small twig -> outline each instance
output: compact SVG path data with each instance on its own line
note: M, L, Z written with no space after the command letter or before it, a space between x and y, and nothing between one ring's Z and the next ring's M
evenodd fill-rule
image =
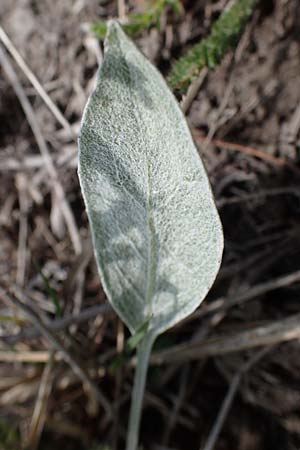
M54 190L61 205L62 211L70 236L76 254L81 253L81 240L72 211L66 199L64 191L62 186L58 179L58 175L39 125L37 121L32 107L22 86L19 81L15 71L8 57L0 45L0 62L20 102L33 133L41 153L44 159L47 171L53 183Z
M192 82L188 89L186 94L183 98L180 104L182 110L184 114L186 114L191 106L199 91L199 90L203 83L208 73L208 68L204 67L201 71L197 79Z
M286 187L284 188L279 188L269 189L263 190L254 194L250 194L238 196L227 198L222 199L216 202L218 207L221 208L227 205L242 203L248 202L253 200L253 201L257 200L261 198L268 197L283 195L287 195L291 194L300 197L300 191L299 187Z
M28 204L27 181L26 176L22 173L18 173L16 177L16 183L19 194L19 232L18 241L17 264L17 268L16 281L19 286L24 286L25 276L26 271L27 249L28 223Z
M47 323L47 327L53 332L57 332L62 331L72 325L83 323L95 318L98 315L103 315L112 314L112 309L108 303L106 304L93 306L82 311L79 314L67 316L61 319L54 320ZM21 341L33 339L40 337L42 333L38 329L34 328L29 328L22 331L18 334L14 336L7 336L2 339L9 345L14 345Z
M235 397L239 385L241 380L241 374L239 371L234 377L230 385L229 389L223 402L215 423L212 429L204 446L202 450L213 450L214 447L229 411Z
M65 361L82 382L88 387L91 394L103 407L108 417L112 418L112 413L110 404L97 387L90 379L78 362L74 360L73 356L65 349L61 343L54 335L47 326L30 307L18 299L20 294L17 288L11 288L13 295L9 296L0 286L0 294L8 300L12 304L18 307L24 314L44 336L45 336L55 349L61 353Z
M230 386L220 409L213 427L212 428L204 446L202 450L213 450L222 429L225 421L237 392L239 386L241 381L244 374L250 370L253 366L255 364L271 350L270 348L264 348L253 356L249 361L245 363L242 367L236 374L232 380Z
M47 106L57 120L62 126L70 135L76 141L76 136L73 131L71 126L59 110L38 80L26 63L3 29L0 24L0 39L15 61L21 69L30 82Z
M126 18L126 7L125 0L118 0L118 18L122 21L124 21Z
M164 435L162 440L163 446L167 446L173 429L178 421L178 417L183 404L186 393L186 389L190 371L190 366L188 365L183 368L181 375L179 391L175 398L174 404L171 412L168 419L168 423L165 428Z
M213 139L210 143L219 148L243 153L249 155L249 156L258 158L281 167L284 166L289 166L288 162L281 158L275 157L261 150L256 149L251 147L225 141L218 139ZM194 135L195 141L201 143L205 143L207 138L202 136L196 132Z
M5 156L0 159L0 172L13 171L30 171L36 169L42 169L44 166L44 158L40 155L29 155L20 160L12 157L8 158ZM55 166L59 168L65 166L75 169L77 168L77 147L71 147L67 154L63 154L53 158Z
M274 290L281 288L286 287L295 283L300 282L300 270L290 274L275 278L266 282L258 284L248 289L243 292L239 292L234 296L230 299L226 298L221 298L210 303L202 307L191 316L190 315L190 319L198 319L205 316L210 313L215 311L226 310L236 305L240 305L245 302L267 293Z
M209 339L200 343L192 343L179 345L160 352L153 353L150 359L150 363L158 365L171 362L175 363L192 360L196 360L204 357L222 355L251 349L262 346L271 346L280 343L300 338L300 314L295 314L285 319L274 321L263 326L241 332L231 336L221 336ZM136 363L133 358L132 363Z
M15 363L19 362L26 363L46 363L49 361L50 355L49 351L4 351L0 350L0 362L11 363ZM56 359L59 359L59 356L57 355Z

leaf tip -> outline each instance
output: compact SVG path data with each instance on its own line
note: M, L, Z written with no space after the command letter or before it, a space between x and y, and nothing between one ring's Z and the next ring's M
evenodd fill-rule
M116 19L110 19L107 24L106 43L113 43L120 38L121 35L124 35L124 33L120 24Z

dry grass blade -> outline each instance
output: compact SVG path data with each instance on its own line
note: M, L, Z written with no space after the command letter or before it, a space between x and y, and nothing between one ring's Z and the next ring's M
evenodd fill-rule
M197 79L191 83L191 84L188 89L186 94L183 98L180 104L182 110L184 114L186 114L191 106L199 91L201 86L203 84L208 73L208 69L206 67L201 70L201 71Z
M265 152L251 147L235 143L225 141L218 139L213 139L210 143L219 148L243 153L247 155L261 159L280 167L289 166L288 162L281 158L276 157ZM201 144L206 143L207 138L202 136L195 132L195 139L197 143Z
M27 183L26 175L22 173L18 173L16 177L16 183L19 193L19 209L20 213L19 222L18 254L17 257L17 268L16 281L18 285L23 286L25 279L26 264L27 254L27 246L28 224L28 206Z
M42 375L37 398L33 412L31 420L29 433L26 440L28 448L35 450L37 449L39 444L41 435L46 421L47 413L47 407L50 394L52 389L53 379L53 374L54 352L52 352L49 360L45 367Z
M286 287L292 284L300 281L300 271L297 271L290 274L282 276L266 282L258 284L240 293L238 293L230 299L225 298L221 298L216 300L209 304L204 306L192 316L191 315L190 319L198 319L201 317L203 317L212 312L222 310L226 310L238 304L239 305L247 301L274 290Z
M66 330L70 325L80 324L88 321L95 318L97 315L104 316L113 313L112 309L108 303L103 305L99 305L93 306L82 311L79 314L66 316L63 318L54 320L48 323L47 326L52 332L57 332ZM41 336L41 332L35 328L28 328L18 334L14 336L7 336L3 339L7 345L14 345L19 342L30 339L35 339Z
M12 65L1 46L0 47L0 63L14 90L20 102L33 133L45 163L46 169L50 177L53 184L53 188L58 200L60 203L62 211L70 236L76 254L81 253L82 246L80 237L72 211L66 199L62 185L59 181L57 172L51 157L45 140L43 136L31 105Z
M272 349L268 348L267 349L263 349L254 355L250 360L246 362L234 377L231 382L226 396L223 402L213 427L202 450L213 450L217 441L229 411L234 399L243 376L246 373L261 359Z
M180 385L178 393L174 399L174 405L171 413L169 417L162 441L164 446L168 445L171 434L173 430L176 426L181 409L184 403L187 388L188 378L190 374L190 366L186 365L183 369L181 374Z
M17 384L3 392L0 397L0 407L3 408L1 411L7 406L20 404L26 402L34 396L35 396L38 389L39 383L36 379L28 379L21 383Z
M178 345L163 351L154 353L149 361L153 364L176 363L191 360L199 359L204 357L221 355L250 349L262 346L269 346L300 338L300 314L296 314L285 319L272 322L266 325L232 335L209 339L200 343L193 343Z
M57 120L73 139L77 139L73 131L71 126L59 110L47 93L36 77L30 69L20 54L7 35L2 27L0 25L0 39L15 61L22 70L26 76L38 93L54 116Z
M125 0L118 0L117 4L118 6L118 16L120 20L125 20L126 18L126 5Z
M93 253L92 245L89 239L87 242L83 242L82 253L78 255L74 263L64 284L64 291L68 300L70 297L70 293L73 293L73 287L75 291L73 297L73 315L76 316L81 313L80 312L82 305L84 291L84 287L86 276L86 269L91 258L92 258ZM75 334L77 327L76 323L72 323L71 332Z
M18 289L12 288L13 295L9 295L0 287L0 292L1 296L6 298L11 303L21 310L24 314L33 324L48 340L57 351L61 353L64 360L78 377L88 388L91 395L103 406L108 418L112 417L111 407L107 399L103 395L98 388L85 372L83 368L79 364L64 347L58 339L54 335L47 326L28 305L26 305L17 298L21 296Z
M221 208L226 205L230 205L234 204L243 203L260 199L264 197L270 197L282 195L289 195L300 196L300 191L299 187L295 186L295 187L274 188L274 189L263 190L254 194L250 194L223 199L217 202L218 207Z
M0 353L0 362L15 363L19 362L32 363L46 363L49 361L50 353L49 351L15 351L1 350Z
M200 450L213 450L219 435L234 399L238 389L241 380L241 376L240 372L234 376L220 410L215 423L205 444Z

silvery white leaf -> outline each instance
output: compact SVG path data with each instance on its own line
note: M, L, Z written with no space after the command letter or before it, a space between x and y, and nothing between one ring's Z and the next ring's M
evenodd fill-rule
M83 118L80 136L79 176L92 232L96 256L103 285L110 302L133 334L148 320L150 331L157 335L181 320L196 309L207 294L219 269L223 247L222 229L205 170L196 149L184 117L176 101L159 72L140 52L126 36L117 22L110 22L105 45L105 53L96 88L88 102Z

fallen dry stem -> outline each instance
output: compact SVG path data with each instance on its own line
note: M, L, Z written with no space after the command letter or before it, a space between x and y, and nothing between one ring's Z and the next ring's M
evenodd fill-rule
M226 298L221 298L212 302L211 303L200 308L194 315L190 316L190 319L198 319L203 317L210 313L222 310L226 310L236 305L240 305L247 301L255 298L259 296L280 288L286 287L292 284L300 281L300 270L290 274L282 276L266 282L258 284L249 289L242 292L238 293L230 299Z
M121 21L126 19L126 5L125 0L119 0L117 1L118 9L118 16Z
M18 362L35 364L33 363L47 363L50 358L50 352L45 350L46 351L18 351L0 350L0 362L2 363L6 362L7 363L16 363ZM58 360L60 359L58 353L55 359Z
M300 338L300 314L295 314L285 319L272 322L262 326L257 327L253 329L237 333L231 336L221 336L197 343L192 342L175 346L171 348L159 352L153 353L150 359L150 364L159 365L166 363L175 363L198 359L210 356L224 355L224 354L242 351L262 346L269 346Z
M281 158L276 157L265 152L254 148L236 143L229 142L218 139L211 140L211 144L219 148L243 153L249 155L249 156L258 158L281 167L284 166L289 166L288 162ZM194 137L196 141L201 144L206 142L207 138L202 136L198 132L194 132Z
M63 188L58 178L57 172L46 143L39 126L33 109L19 80L15 71L8 57L0 45L0 63L18 98L24 111L25 115L34 135L40 151L44 159L46 169L52 181L55 194L60 203L63 215L68 229L75 253L77 254L81 253L82 246L80 237L72 211L66 199Z
M57 120L73 139L76 140L76 136L72 129L71 125L69 123L62 114L45 90L34 74L28 66L16 48L13 44L8 36L0 24L0 39L4 45L15 61L21 69L30 82L47 106Z
M191 106L199 91L202 85L203 84L208 73L208 70L205 66L201 71L197 79L192 82L188 89L186 94L183 98L180 104L182 110L184 114L186 114Z
M218 207L221 208L225 206L225 205L229 205L248 202L249 201L256 201L262 198L264 198L282 195L289 195L300 196L300 191L299 187L295 186L295 187L291 186L291 187L268 189L263 190L254 194L250 194L232 197L223 199L216 202Z
M18 285L23 286L25 281L26 268L27 252L28 223L28 202L27 183L27 179L24 173L18 173L16 177L16 184L18 189L19 205L19 230L18 243L17 262L17 266L16 281Z
M79 313L74 315L65 316L64 318L54 320L47 323L47 328L54 332L62 331L66 329L71 325L77 325L88 321L89 320L94 319L98 315L104 316L113 313L111 306L107 303L102 305L97 305L87 308ZM5 336L4 340L7 345L14 345L19 342L26 340L36 339L36 338L40 337L42 333L38 329L34 328L29 328L22 331L18 334L13 336Z
M240 370L236 373L231 382L227 393L218 414L215 422L211 430L204 446L201 450L213 450L220 434L221 430L228 415L229 411L237 392L241 381L243 376L261 359L272 349L268 348L264 348L258 352L248 361L244 364Z
M13 295L8 295L0 286L0 295L8 300L7 301L19 308L24 314L50 343L52 344L53 348L61 353L64 360L78 377L89 389L90 393L103 407L108 417L111 419L112 415L111 407L107 399L103 395L98 388L85 372L83 368L79 364L64 347L49 329L48 327L29 306L18 299L20 297L20 293L18 289L12 288L11 289Z

